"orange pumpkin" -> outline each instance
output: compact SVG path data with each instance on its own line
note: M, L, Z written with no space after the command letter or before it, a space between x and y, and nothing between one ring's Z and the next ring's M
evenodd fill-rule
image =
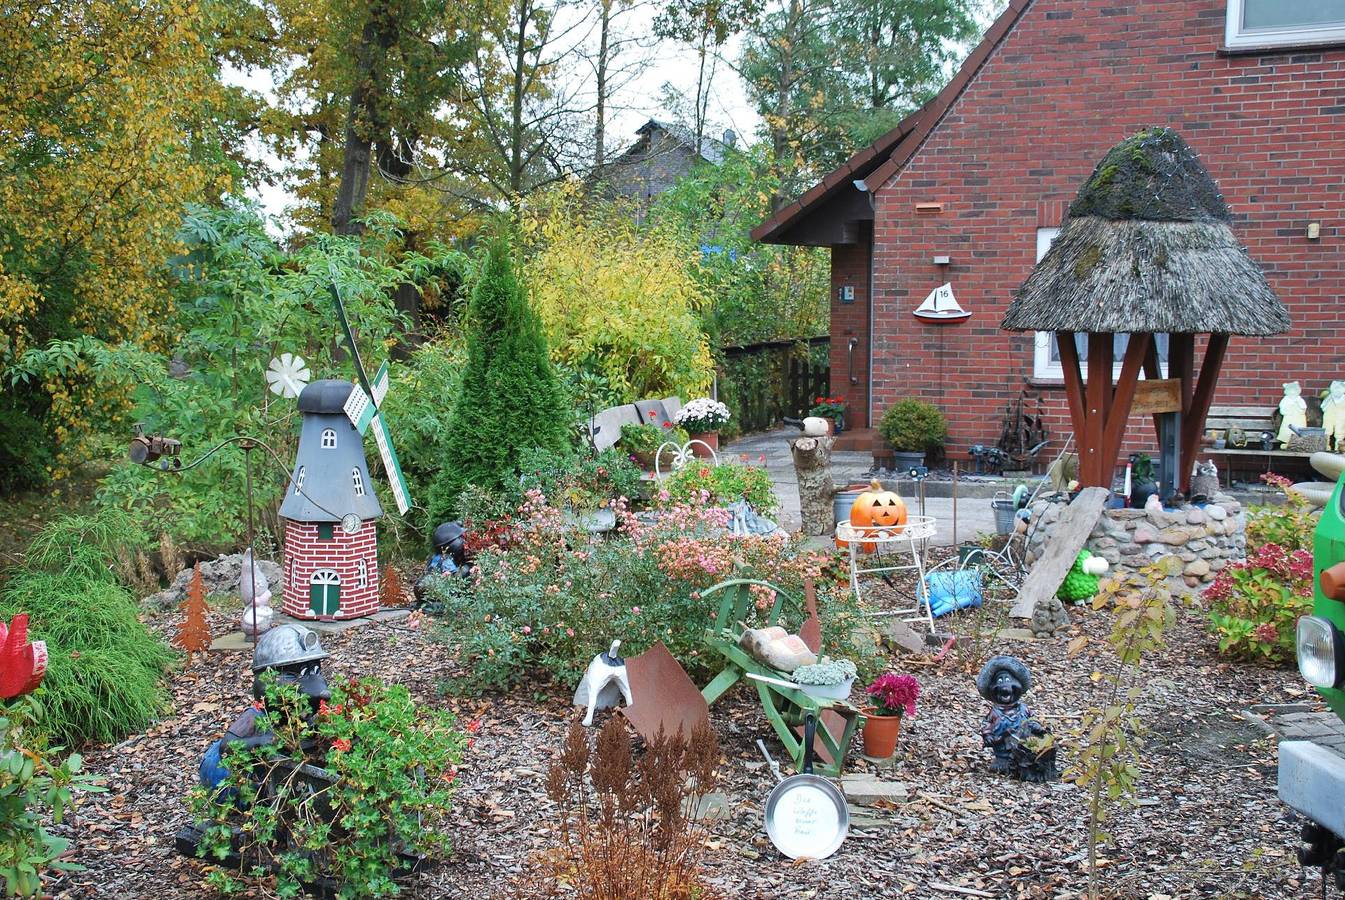
M908 517L908 511L902 499L894 492L884 490L878 480L870 482L870 490L861 494L852 505L850 519L852 525L858 527L890 529L890 534L900 534ZM866 541L861 548L866 552L873 552L874 544Z

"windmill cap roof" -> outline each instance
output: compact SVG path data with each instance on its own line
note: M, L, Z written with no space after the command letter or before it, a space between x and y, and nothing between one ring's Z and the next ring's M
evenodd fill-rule
M344 405L354 387L350 382L338 379L325 379L312 382L303 389L299 396L298 405L300 413L331 414L338 414L343 412Z
M1070 206L1069 217L1097 216L1103 219L1182 222L1230 222L1230 214L1216 184L1195 153L1178 133L1169 128L1156 127L1143 130L1119 142L1101 160Z

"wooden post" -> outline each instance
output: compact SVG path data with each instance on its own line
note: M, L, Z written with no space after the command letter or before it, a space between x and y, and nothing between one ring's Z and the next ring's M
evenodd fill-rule
M1118 456L1136 389L1140 368L1152 338L1150 333L1131 334L1109 413L1105 422L1102 452L1104 464L1108 467L1113 466Z
M1083 382L1075 338L1073 332L1056 332L1055 336L1061 361L1066 394L1072 425L1077 441L1082 440L1085 422Z
M1178 463L1180 491L1189 492L1192 465L1195 459L1213 397L1215 387L1229 341L1229 334L1210 334L1198 381L1191 396L1190 403L1183 408L1182 425Z
M836 487L831 476L830 465L834 440L832 436L798 438L790 442L791 454L796 472L800 504L802 533L811 536L825 536L833 531L834 522L832 505Z
M1113 462L1104 459L1103 429L1111 399L1112 377L1113 337L1111 333L1089 333L1088 342L1087 381L1085 387L1085 411L1084 432L1079 441L1081 458L1081 482L1083 486L1096 486L1110 489Z
M1151 339L1148 343L1144 359L1144 372L1146 379L1151 380L1163 379L1159 358L1157 342L1151 334ZM1152 419L1156 437L1161 441L1161 414L1154 413Z

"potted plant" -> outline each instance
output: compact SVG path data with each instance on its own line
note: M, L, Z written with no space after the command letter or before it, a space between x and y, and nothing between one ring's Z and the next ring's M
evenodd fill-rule
M646 471L653 469L658 449L666 443L671 442L680 447L687 439L686 433L680 428L675 426L669 421L660 425L652 423L640 424L627 424L622 426L620 442L621 446L636 464Z
M947 436L947 427L943 414L932 404L913 398L906 398L896 402L885 411L879 425L880 436L895 450L896 468L900 470L923 465L926 452L942 446Z
M867 687L866 692L873 705L864 709L866 719L863 729L864 754L875 759L885 759L893 756L900 733L902 720L905 715L914 715L920 690L919 682L912 675L885 673Z
M791 677L803 691L814 697L843 700L848 699L857 672L855 664L847 659L834 660L824 654L817 664L803 666L793 671Z
M718 431L730 420L730 413L726 405L721 402L708 398L699 398L691 401L679 410L674 417L675 423L687 432L691 440L700 442L713 450L718 450ZM711 453L701 446L693 445L693 452L698 456L709 457Z
M841 434L844 430L846 402L843 397L815 397L813 406L807 411L810 416L826 418L831 424L833 434Z

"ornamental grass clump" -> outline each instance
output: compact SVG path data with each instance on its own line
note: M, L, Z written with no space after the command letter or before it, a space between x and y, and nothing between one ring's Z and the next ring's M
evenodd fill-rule
M37 723L53 742L69 747L115 742L152 724L167 703L161 677L176 654L139 621L137 603L114 579L108 568L108 542L114 533L112 513L94 517L65 517L48 526L33 544L26 565L12 576L0 597L0 618L8 620L18 613L29 613L29 639L46 641L49 656L47 674L38 696L42 711Z
M559 810L559 845L539 856L538 894L596 900L643 897L652 900L710 900L720 896L704 879L701 866L706 850L706 833L699 820L703 798L715 789L721 754L713 731L707 723L698 724L689 736L659 732L636 759L623 723L613 715L599 732L595 747L591 747L584 726L573 722L561 752L547 774L546 793Z
M230 774L214 793L198 788L191 796L193 816L211 823L196 851L216 864L235 858L237 866L212 868L206 879L214 889L233 894L262 886L268 895L295 897L310 885L326 885L330 894L345 898L390 896L399 892L395 879L405 871L407 858L445 855L451 848L449 816L458 763L472 742L448 711L417 706L406 688L370 678L335 684L314 717L309 700L294 687L270 683L258 729L274 731L276 741L251 749L237 743L225 749L223 762Z

